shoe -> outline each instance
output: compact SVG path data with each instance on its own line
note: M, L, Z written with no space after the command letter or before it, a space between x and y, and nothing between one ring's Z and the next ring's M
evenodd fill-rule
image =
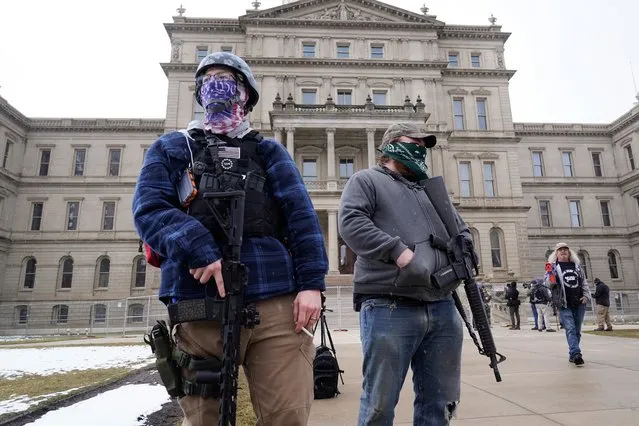
M613 328L611 327L609 327L604 330L605 331L613 331Z
M577 354L574 359L574 362L576 366L580 366L584 365L584 361L582 356L581 354Z
M571 357L570 359L569 357L569 362L571 363L575 363L575 359Z
M597 328L592 331L604 331L604 328L602 327L598 328Z
M552 329L546 329L546 332L556 332L556 330Z
M530 329L532 330L538 330L538 327L534 327L532 328Z
M518 326L514 328L516 329L514 330L520 330L520 327Z

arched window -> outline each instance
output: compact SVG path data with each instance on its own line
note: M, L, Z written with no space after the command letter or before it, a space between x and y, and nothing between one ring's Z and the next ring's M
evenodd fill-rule
M618 260L619 260L617 253L613 250L608 251L608 262L610 273L611 278L613 279L617 279L620 277L619 270L619 264Z
M68 317L68 305L55 305L52 310L52 314L51 323L54 324L58 324L67 323Z
M98 258L97 271L97 288L108 288L109 284L110 270L110 262L109 258L105 257Z
M479 258L478 263L478 267L481 272L481 257L480 238L479 233L477 229L473 228L469 228L473 241L474 248Z
M65 289L70 289L72 286L73 275L74 263L73 258L69 257L63 257L60 262L60 288Z
M15 307L15 322L18 324L27 324L28 322L29 311L27 305L19 305Z
M140 256L134 260L134 267L133 276L134 274L133 287L136 288L144 288L146 281L146 261L144 257Z
M139 304L133 304L128 307L128 322L131 323L139 323L143 322L144 306L145 305Z
M589 257L587 252L583 250L580 250L577 254L581 264L581 266L586 278L589 278L589 272L590 268L589 261Z
M501 238L499 230L495 228L492 228L489 234L490 238L491 253L492 265L495 268L502 268L503 266L501 248Z
M25 289L26 288L33 289L35 284L36 271L37 267L37 260L33 257L31 257L26 260L24 272L24 281L23 285Z
M106 322L107 313L107 309L106 305L102 304L97 304L93 306L93 322L96 323L102 323Z

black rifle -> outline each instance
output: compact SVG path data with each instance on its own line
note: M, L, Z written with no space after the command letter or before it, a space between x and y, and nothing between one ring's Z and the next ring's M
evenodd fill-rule
M446 252L450 262L449 266L433 273L431 277L431 282L434 287L441 288L455 281L463 280L466 294L481 342L481 347L467 318L460 299L456 291L453 291L454 302L480 354L487 356L490 360L489 366L493 369L496 381L500 382L501 378L498 368L498 364L507 358L497 352L478 286L474 277L478 272L472 242L459 233L458 221L442 177L438 176L429 179L423 182L424 189L451 238L447 241L434 235L430 235L430 242L432 246Z
M207 146L213 157L216 175L203 174L202 179L213 179L212 184L205 187L201 194L219 225L223 229L227 239L227 244L222 263L222 272L226 294L223 300L222 331L223 351L221 372L208 372L200 371L196 373L196 381L203 383L220 383L220 412L218 425L223 426L235 426L236 418L240 339L241 327L251 328L260 323L259 313L254 305L246 305L244 298L244 291L248 283L249 270L240 260L244 220L245 194L244 188L264 183L250 172L243 180L231 173L223 173L218 155L218 147L226 145L223 141L212 135L207 135ZM220 303L213 279L207 286L206 296L212 303Z

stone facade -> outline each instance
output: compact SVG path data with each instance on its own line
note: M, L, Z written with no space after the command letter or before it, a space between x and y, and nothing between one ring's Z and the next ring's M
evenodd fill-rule
M399 121L418 122L438 137L438 145L428 153L430 171L445 178L455 204L472 229L480 253L482 279L499 283L542 275L545 252L559 240L568 241L584 257L590 277L598 276L617 290L636 288L639 253L639 186L633 153L639 153L639 110L637 106L613 123L600 125L528 123L513 123L509 98L509 80L516 72L505 67L504 46L509 36L498 25L476 26L449 25L426 13L413 13L374 0L302 0L266 10L253 10L236 19L174 17L165 27L171 41L170 62L161 64L169 81L165 120L35 119L25 117L0 97L0 253L0 317L20 322L20 307L33 303L63 304L69 301L98 301L153 294L159 286L159 273L143 263L131 215L131 196L146 148L162 133L181 128L202 114L195 104L193 75L199 59L212 51L227 50L243 56L252 67L260 90L260 101L250 116L253 127L285 144L303 174L325 232L330 264L328 280L346 282L352 257L338 236L337 212L341 190L350 173L376 164L375 150L387 125Z

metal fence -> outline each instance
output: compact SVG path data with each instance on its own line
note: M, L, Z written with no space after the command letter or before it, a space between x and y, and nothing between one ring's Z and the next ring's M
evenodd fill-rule
M154 296L139 296L119 300L97 301L61 301L18 303L0 303L0 335L11 336L67 335L114 335L141 334L150 330L157 320L167 319L167 308ZM353 310L352 298L353 294L351 286L337 286L326 289L327 322L331 330L359 330L359 314ZM611 305L610 314L613 321L618 324L630 323L639 321L639 290L635 290L619 292L611 290ZM494 323L509 322L508 312L501 287L494 286L489 290L493 297L491 303L491 315ZM523 322L527 319L532 322L532 313L524 296L525 291L521 291L522 306L520 310ZM593 307L589 304L586 315L586 322L595 320ZM460 295L469 313L464 291L460 289Z

